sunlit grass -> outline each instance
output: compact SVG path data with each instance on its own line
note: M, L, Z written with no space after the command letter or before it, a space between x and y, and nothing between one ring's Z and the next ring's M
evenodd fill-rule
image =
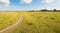
M19 13L13 12L0 12L0 30L1 30L11 25L16 22L16 21L20 15Z
M14 31L10 33L60 33L60 12L24 12L23 14L24 16L22 17L24 17L22 22L19 26L19 27L13 30Z
M16 21L16 18L18 18L21 13L23 15L23 19L22 20L23 20L22 23L19 24L18 27L13 30L13 31L11 31L11 33L60 33L60 12L17 12L17 13L5 13L5 14L3 12L0 17L2 16L3 13L3 17L2 18L0 18L0 21L2 21L2 19L5 20L3 22L0 22L1 25L0 26L6 27L6 26L9 26L11 24L15 23L15 22L10 22L10 21ZM4 19L3 17L5 17ZM2 29L1 27L0 29ZM8 14L6 15L6 14ZM5 19L5 18L7 18ZM7 22L9 22L7 23ZM6 21L6 22L5 21ZM3 24L2 24L3 23ZM6 24L6 25L5 24ZM8 25L7 24L8 24Z

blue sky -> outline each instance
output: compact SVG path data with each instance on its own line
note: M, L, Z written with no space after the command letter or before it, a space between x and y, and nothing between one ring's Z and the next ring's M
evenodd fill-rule
M5 10L3 11L7 10L11 11L9 10L18 10L16 11L23 10L34 10L45 9L45 8L48 9L53 9L57 8L55 9L60 9L60 0L0 0L0 10Z

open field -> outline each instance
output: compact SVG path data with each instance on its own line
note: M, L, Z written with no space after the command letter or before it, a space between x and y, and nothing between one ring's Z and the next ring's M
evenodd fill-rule
M22 19L23 20L22 23L21 23L18 25L19 26L11 31L11 32L8 33L60 33L60 12L21 12L19 13L19 12L16 12L16 13L11 13L10 15L9 13L5 13L5 14L7 14L7 16L6 15L3 15L4 13L1 14L0 19L2 21L2 19L4 19L3 24L2 24L2 22L0 22L1 26L6 27L7 25L8 24L8 27L9 25L15 23L16 19L19 17L20 14L24 15L22 17L24 18ZM4 18L2 17L2 18L1 17L2 15L7 18L7 19ZM5 20L8 21L8 23L7 22L5 22ZM0 27L0 30L3 29ZM9 22L9 21L13 21L13 22ZM12 20L9 20L12 19ZM12 15L12 14L14 14ZM7 20L7 19L9 19ZM5 25L6 24L6 26ZM14 15L14 16L13 16ZM11 16L11 17L10 17ZM8 17L9 17L9 18Z
M0 30L1 30L11 25L16 22L18 18L20 15L19 13L13 12L0 12Z

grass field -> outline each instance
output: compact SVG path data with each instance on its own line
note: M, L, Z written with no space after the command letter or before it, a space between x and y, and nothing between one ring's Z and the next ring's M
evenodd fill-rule
M0 12L0 30L1 30L11 25L16 22L17 18L21 15L20 14L15 12Z
M18 25L19 26L9 33L60 33L60 12L23 12L21 13L23 15L23 19L22 19L23 20L22 23L20 23L20 25ZM15 21L18 15L19 16L20 13L17 12L17 13L12 13L12 14L9 14L9 13L5 13L5 14L7 14L7 15L4 15L4 13L1 14L0 16L0 21L2 21L2 22L0 22L1 25L0 26L2 26L3 28L7 26L8 23L8 27L10 24L13 24L14 22L11 22L11 21ZM0 27L0 31L2 28ZM4 16L1 18L1 16ZM3 22L2 19L4 20ZM5 17L4 19L3 17ZM12 18L12 20L10 20ZM4 21L7 21L7 22ZM12 15L12 14L14 14ZM7 18L5 19L5 18ZM7 22L9 22L7 23ZM13 16L14 15L14 16ZM7 20L8 19L8 20ZM5 25L6 25L6 26Z

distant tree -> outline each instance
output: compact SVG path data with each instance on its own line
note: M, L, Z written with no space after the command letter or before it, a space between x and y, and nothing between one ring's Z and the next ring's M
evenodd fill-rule
M35 12L35 10L30 10L32 11L27 11L30 12Z
M42 11L49 11L46 9L41 9L43 10L39 10Z
M53 11L57 11L55 8Z

